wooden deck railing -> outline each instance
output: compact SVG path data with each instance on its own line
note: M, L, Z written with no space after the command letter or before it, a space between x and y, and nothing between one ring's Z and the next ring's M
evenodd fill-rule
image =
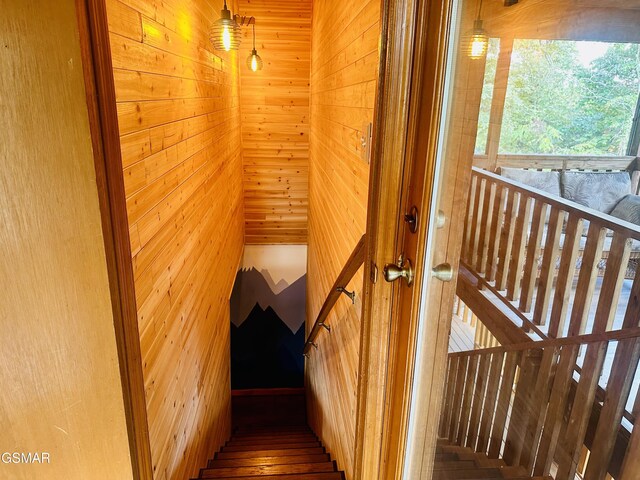
M567 155L519 154L498 154L496 158L492 160L486 155L474 155L473 165L486 170L495 171L503 167L511 168L562 171L570 170L591 171L628 171L631 177L632 192L640 195L640 158L632 156L601 156Z
M449 354L443 413L438 434L454 444L471 448L492 458L502 458L509 466L523 466L530 475L552 475L557 479L573 479L585 444L591 452L583 478L587 480L605 479L607 472L617 480L634 480L640 470L640 428L630 428L631 434L619 442L623 412L626 404L632 403L636 411L640 406L640 397L632 388L632 381L636 377L640 352L640 328L634 327L625 330L558 339ZM637 301L627 306L625 320L637 323L640 313L640 305ZM603 376L608 378L602 401L597 399L598 381ZM581 349L584 353L579 375L575 371ZM613 363L606 364L605 356L615 350Z
M309 351L315 344L316 337L323 328L329 330L330 328L325 322L330 312L345 288L364 262L365 254L365 245L366 235L363 235L354 249L337 278L332 288L323 304L305 343L304 350L304 354L307 355Z
M640 253L633 241L640 241L640 227L483 170L474 167L460 264L477 277L480 287L488 291L525 325L527 330L537 333L540 338L568 336L603 332L622 327L619 312L629 301L637 301L634 291L629 292L629 284L636 271Z

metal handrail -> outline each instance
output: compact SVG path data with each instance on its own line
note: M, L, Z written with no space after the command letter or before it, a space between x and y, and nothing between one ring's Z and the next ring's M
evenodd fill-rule
M307 355L310 349L313 347L317 348L317 344L314 342L321 329L325 329L330 331L330 328L325 322L330 312L342 293L349 294L345 289L348 284L364 262L365 254L365 243L366 235L363 235L354 249L337 278L333 286L321 308L313 327L310 332L305 343L303 354ZM350 298L354 301L354 294L350 294Z

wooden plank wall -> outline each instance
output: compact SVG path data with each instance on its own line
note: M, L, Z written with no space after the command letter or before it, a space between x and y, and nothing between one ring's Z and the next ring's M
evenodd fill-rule
M113 316L84 81L75 2L71 0L57 2L12 0L2 1L0 67L1 110L0 123L0 374L0 452L48 452L48 463L0 463L0 479L27 480L38 478L111 480L132 478L132 473Z
M208 29L222 7L222 0L107 0L127 201L153 465L156 479L178 479L192 477L230 433L229 313L228 301L243 247L243 218L238 55L213 51L208 39Z
M243 27L243 39L240 49L241 100L245 208L245 243L250 244L307 244L309 128L309 83L312 0L239 0L239 14L256 17L256 44L258 53L264 61L263 71L252 72L245 63L252 50L252 28Z
M367 124L372 121L379 59L378 53L380 6L379 0L360 2L355 1L315 0L313 10L311 68L311 106L309 232L307 329L311 327L332 285L361 236L365 232L369 166L361 157L360 139ZM353 478L358 358L360 337L360 300L353 306L347 296L342 296L327 321L332 327L331 333L323 332L318 337L318 350L312 350L306 369L306 380L310 423L349 478ZM356 274L350 286L360 294L362 287L362 270Z

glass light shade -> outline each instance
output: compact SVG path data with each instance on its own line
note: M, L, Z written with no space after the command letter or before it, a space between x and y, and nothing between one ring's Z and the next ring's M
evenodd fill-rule
M215 49L229 51L238 49L240 44L240 27L235 20L231 17L231 13L228 9L225 2L220 19L216 20L209 31L209 39Z
M262 69L263 67L263 62L261 58L257 53L257 49L253 49L251 54L250 55L247 59L247 64L248 68L254 72L256 72Z
M474 27L470 41L469 48L469 56L473 59L478 59L484 57L487 51L489 39L487 34L482 25L482 20L476 20L474 23Z

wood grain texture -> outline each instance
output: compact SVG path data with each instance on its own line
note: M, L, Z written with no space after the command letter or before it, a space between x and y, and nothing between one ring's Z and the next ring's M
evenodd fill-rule
M360 139L366 125L372 121L377 79L380 2L375 0L365 2L326 0L313 2L313 16L310 85L311 93L311 114L309 182L309 236L307 310L307 329L311 328L333 284L355 246L365 232L369 173L369 165L362 159ZM321 332L317 339L318 350L313 350L307 362L306 377L309 423L348 477L353 479L357 377L359 357L362 275L360 270L348 287L358 295L355 305L345 296L339 300L326 321L332 328L331 333Z
M211 22L218 17L223 1L185 0L111 0L107 1L122 153L122 164L130 232L144 380L154 474L155 479L180 479L195 475L208 456L228 438L230 430L229 339L229 297L243 246L243 216L238 53L214 52L207 37Z
M239 52L240 67L245 219L245 243L250 244L307 244L308 177L309 173L309 89L312 0L286 0L275 2L267 0L239 0L239 14L256 17L256 47L264 62L263 70L253 73L245 63L252 50L252 28L243 27L243 39Z
M3 93L0 126L0 288L3 294L0 303L0 383L3 387L0 396L0 452L49 452L49 464L0 464L0 478L24 480L38 478L95 479L129 479L132 475L109 283L85 86L77 13L74 0L55 2L2 1L0 64L0 88Z
M638 42L640 38L637 25L640 20L640 10L637 10L637 1L619 1L617 6L610 2L578 2L571 0L542 0L534 2L521 2L509 8L504 8L502 2L492 2L485 5L483 11L484 28L497 38L556 39L617 42Z

